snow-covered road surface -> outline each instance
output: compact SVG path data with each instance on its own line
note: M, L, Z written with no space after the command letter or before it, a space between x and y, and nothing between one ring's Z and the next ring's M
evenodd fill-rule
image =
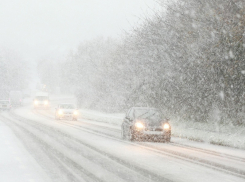
M46 182L51 181L46 174L38 164L31 156L29 152L31 152L26 150L26 149L21 142L17 137L21 137L16 133L18 135L15 135L11 129L7 126L2 117L0 117L0 181L3 182L15 182L19 181L24 182L29 182L33 181L37 182L48 181Z
M8 164L14 167L3 168L1 164L0 174L12 173L16 167L18 162L12 160L13 158L5 146L7 141L11 141L12 145L18 149L14 155L23 161L26 161L25 165L27 169L25 173L21 171L14 174L18 181L47 181L46 177L53 181L128 181L137 181L141 182L146 181L196 181L231 181L245 181L245 151L241 150L188 141L183 139L173 138L172 143L132 142L121 140L120 135L120 127L109 123L88 120L81 117L78 121L58 120L54 120L54 105L48 110L33 110L28 102L25 106L14 110L10 112L3 112L0 114L1 128L1 136L0 140L1 148L6 148L2 151L4 167ZM6 176L4 181L14 181L13 178ZM13 132L18 138L12 140ZM55 104L62 101L57 100L52 102ZM30 177L24 174L30 174Z

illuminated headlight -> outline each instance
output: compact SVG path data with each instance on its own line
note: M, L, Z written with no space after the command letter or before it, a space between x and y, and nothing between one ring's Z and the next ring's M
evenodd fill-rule
M63 113L62 109L61 111L60 109L58 112L59 115L62 115Z
M79 113L76 111L74 111L73 114L76 115Z
M47 105L48 105L48 101L44 101L44 104Z
M34 102L35 105L38 105L38 101L36 99Z
M142 123L138 122L136 123L135 124L136 128L141 129L145 128L144 127L144 125Z
M163 127L164 127L165 130L169 130L170 129L170 125L167 123L165 123Z

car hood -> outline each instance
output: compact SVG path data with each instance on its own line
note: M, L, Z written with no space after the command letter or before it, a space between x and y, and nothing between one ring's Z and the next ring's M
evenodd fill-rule
M74 109L59 109L62 110L64 112L74 112L76 110Z
M138 119L134 122L141 122L145 125L146 129L150 129L151 131L151 129L162 128L164 122L162 121L154 120L142 119Z

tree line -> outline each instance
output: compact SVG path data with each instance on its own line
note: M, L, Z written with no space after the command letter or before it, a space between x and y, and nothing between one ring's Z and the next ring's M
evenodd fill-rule
M59 83L60 87L71 88L78 98L78 104L82 107L116 112L120 112L132 106L143 106L160 108L165 116L200 122L217 122L237 124L245 124L245 42L244 38L245 16L245 3L241 0L189 0L172 2L158 1L163 11L157 11L153 17L145 18L143 23L124 35L118 40L99 38L81 44L76 51L70 54L65 61L61 63L59 74L63 76Z
M2 48L1 50L0 48L0 99L8 99L9 97L9 92L13 90L23 90L27 88L28 88L29 84L30 76L30 69L28 66L27 62L21 58L18 54L11 50Z

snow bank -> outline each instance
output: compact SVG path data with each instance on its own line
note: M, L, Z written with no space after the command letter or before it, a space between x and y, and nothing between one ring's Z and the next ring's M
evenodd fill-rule
M172 128L172 132L173 136L184 138L197 141L205 142L217 145L228 146L236 148L240 148L245 149L245 128L240 126L226 125L222 125L215 123L209 123L189 122L185 122L177 120L173 121L175 120L171 121Z
M114 125L121 126L123 119L125 115L126 114L120 113L107 113L96 111L85 109L79 109L80 117L85 118L89 120L93 120L102 122L109 123Z
M226 146L245 149L245 128L236 126L226 125L219 125L211 123L185 122L177 120L171 120L170 123L172 127L172 135L176 137L185 138L196 141L210 143L212 144ZM120 126L122 122L125 115L124 113L118 113L114 114L110 113L106 113L85 109L80 109L81 117L91 120L94 120Z
M245 149L245 127L229 125L227 124L222 125L218 123L205 123L186 121L181 121L181 119L176 119L170 118L170 123L172 127L172 135L176 137L183 138L196 141L209 143L217 145L227 146L235 148L240 148ZM86 109L79 109L80 117L90 120L94 120L97 121L111 124L117 126L121 126L125 113L108 113L97 111ZM62 95L60 96L51 97L55 100L65 99L69 100L73 103L75 103L75 97L68 95L66 96Z
M22 182L31 181L40 182L45 181L49 182L50 181L48 177L41 167L39 165L25 148L18 138L17 138L13 132L5 123L6 122L10 122L8 121L2 122L3 118L0 117L0 149L1 147L0 154L0 165L1 163L0 172L0 181L2 182L6 181L11 182L17 182L15 181Z

